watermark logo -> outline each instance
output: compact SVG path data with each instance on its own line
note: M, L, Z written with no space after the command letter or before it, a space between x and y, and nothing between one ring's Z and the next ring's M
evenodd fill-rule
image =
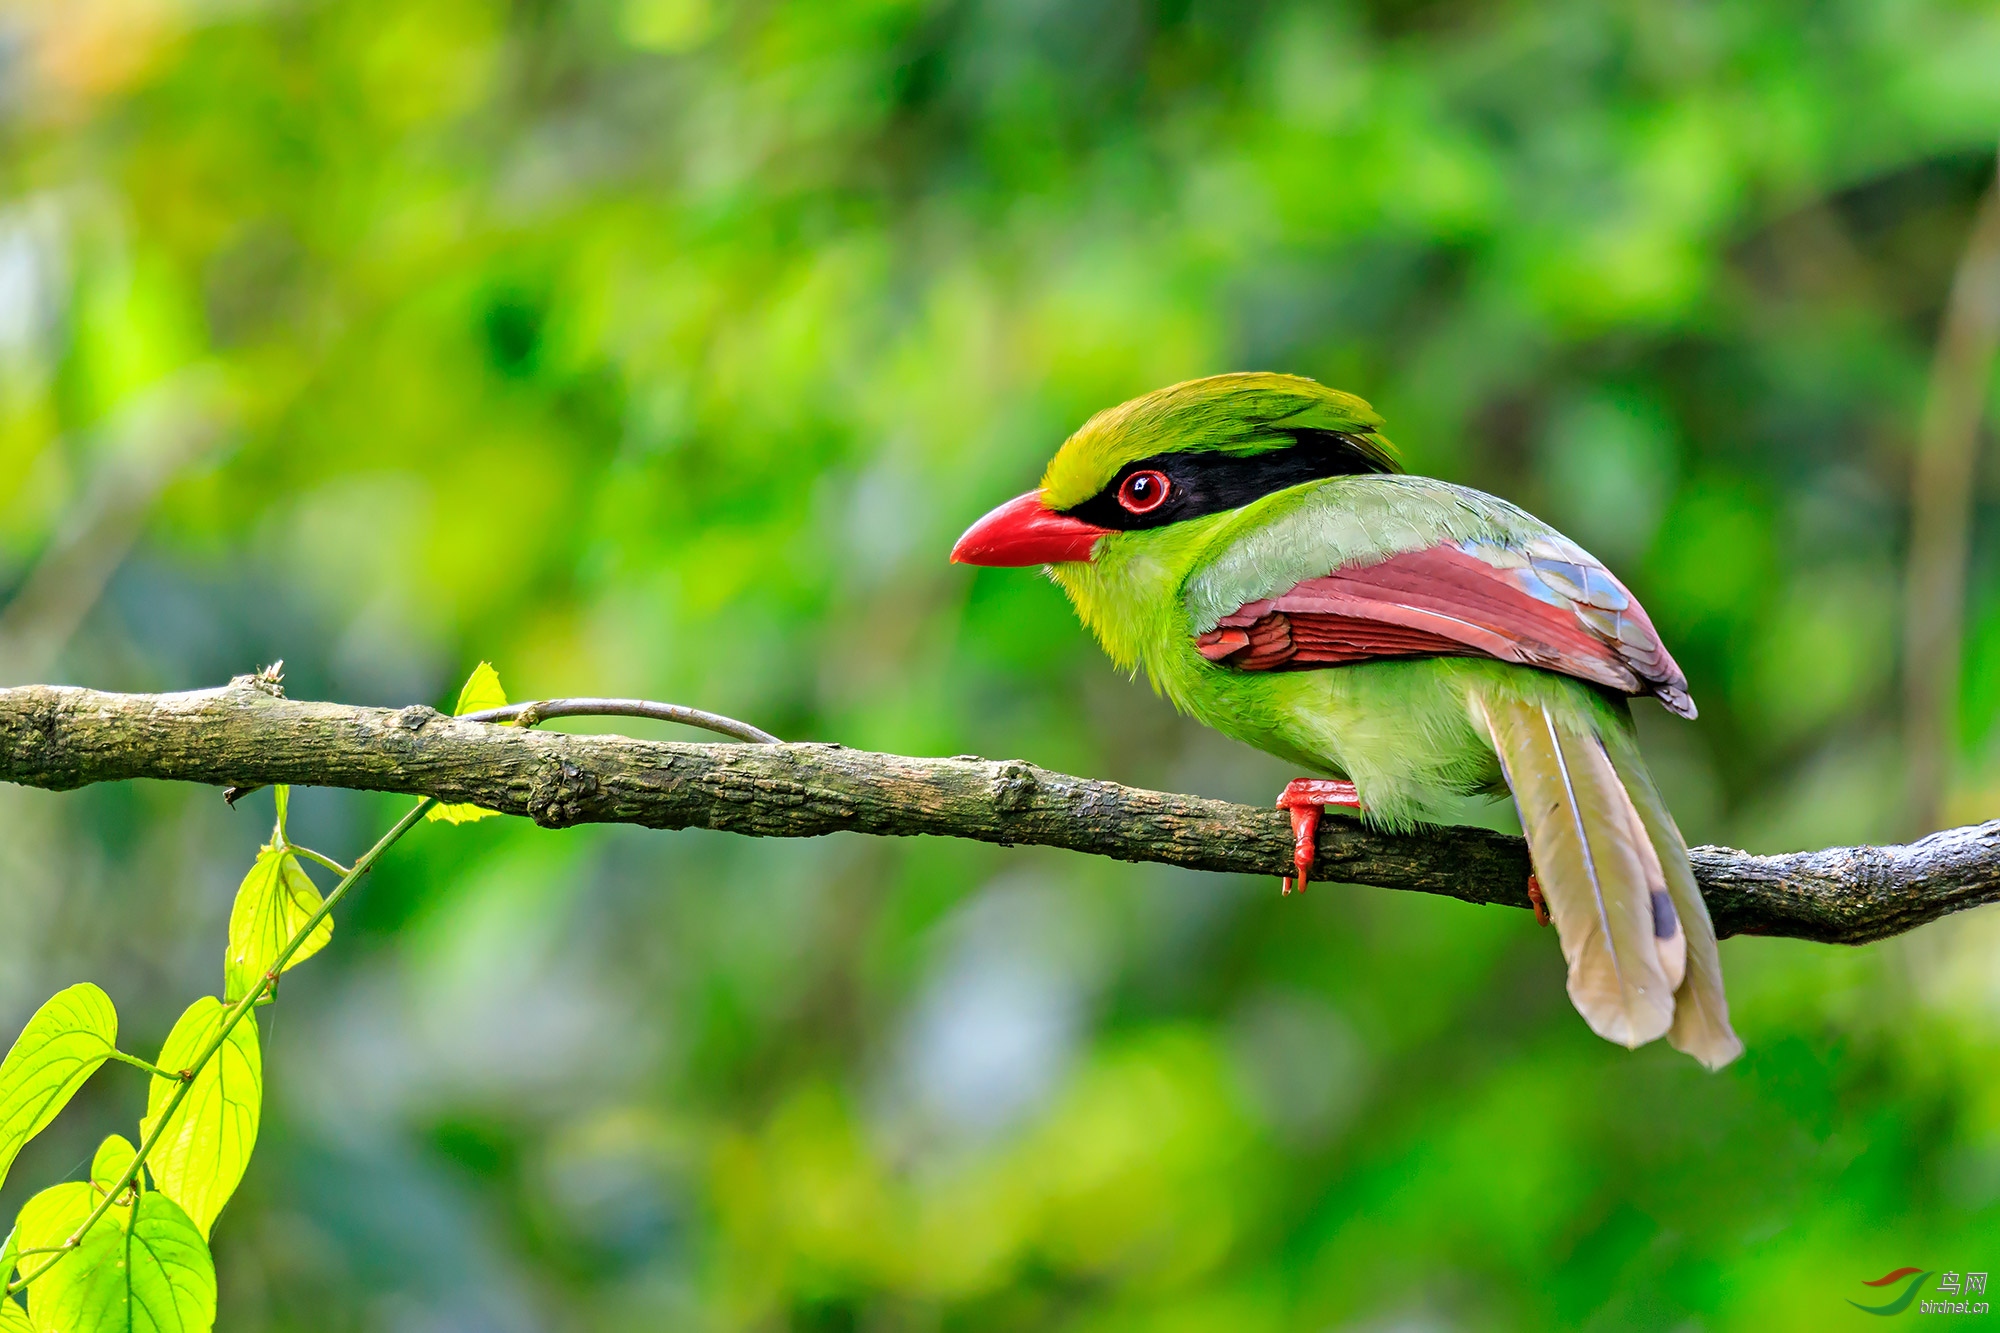
M1982 1315L1990 1313L1990 1303L1976 1298L1985 1296L1989 1273L1971 1272L1924 1270L1911 1266L1896 1269L1876 1279L1864 1281L1863 1286L1897 1292L1884 1304L1868 1304L1850 1299L1848 1303L1863 1312L1879 1316L1895 1316L1910 1310L1914 1304L1921 1314L1967 1314ZM1934 1297L1917 1302L1929 1279L1938 1276Z

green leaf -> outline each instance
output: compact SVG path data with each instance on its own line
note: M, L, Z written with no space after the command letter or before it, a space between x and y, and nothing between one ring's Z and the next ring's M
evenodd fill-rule
M204 1238L239 1182L254 1148L260 1119L262 1083L261 1054L254 1020L239 1021L212 1060L196 1074L184 1099L150 1153L147 1164L157 1190L181 1205ZM228 1012L215 997L203 997L188 1008L169 1035L156 1064L171 1072L189 1068L213 1039ZM141 1125L142 1142L151 1138L180 1084L177 1080L155 1076L150 1083L147 1114Z
M231 913L225 965L225 998L234 1003L257 986L287 944L322 905L321 895L283 839L282 815L274 841L261 849L241 884ZM334 931L330 915L316 926L300 948L286 961L285 971L302 962L326 946Z
M461 715L504 706L509 702L496 671L489 662L481 661L463 685L453 715ZM476 821L498 813L469 803L435 805L427 814L426 819L433 822L441 821L456 824Z
M17 1216L14 1240L21 1250L50 1249L66 1244L92 1212L100 1196L88 1182L74 1181L50 1187L30 1198ZM33 1254L16 1259L25 1278L43 1271L56 1256L45 1254ZM32 1293L48 1278L44 1277L28 1290ZM96 1230L104 1230L109 1223L101 1220ZM66 1256L61 1263L66 1264L72 1260Z
M46 1002L30 1019L0 1067L0 1185L22 1147L53 1120L67 1102L116 1047L117 1017L110 998L96 985L82 983L63 990Z
M462 688L453 715L461 715L505 706L509 702L496 670L489 662L481 661L475 668Z
M33 1333L32 1326L24 1309L14 1298L0 1298L0 1333Z
M14 1235L18 1249L42 1249L64 1245L94 1208L98 1195L87 1181L70 1181L46 1188L30 1198L23 1206L17 1217ZM25 1262L31 1271L36 1266L31 1255Z
M122 1136L114 1134L105 1139L94 1156L91 1168L91 1184L101 1194L109 1193L125 1176L136 1154L135 1146Z
M18 1244L16 1231L10 1229L4 1243L0 1243L0 1290L12 1282L18 1259Z
M216 1313L216 1281L212 1257L203 1236L186 1213L170 1199L154 1191L140 1196L135 1205L114 1208L73 1253L28 1289L30 1318L36 1333L209 1333Z

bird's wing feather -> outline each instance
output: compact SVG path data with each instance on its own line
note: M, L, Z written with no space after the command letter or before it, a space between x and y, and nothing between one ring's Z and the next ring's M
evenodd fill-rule
M1654 693L1677 714L1695 716L1684 678L1638 601L1600 562L1531 515L1480 493L1420 478L1372 477L1324 484L1225 549L1189 582L1198 650L1210 660L1242 671L1311 669L1383 657L1481 655L1568 674L1627 694ZM1230 591L1243 598L1232 608L1220 607ZM1352 532L1357 508L1366 524Z
M1598 1035L1633 1048L1667 1034L1676 1021L1676 990L1685 978L1686 944L1658 852L1603 743L1552 714L1548 708L1520 700L1476 699L1518 807L1536 872L1568 964L1568 991L1577 1009Z

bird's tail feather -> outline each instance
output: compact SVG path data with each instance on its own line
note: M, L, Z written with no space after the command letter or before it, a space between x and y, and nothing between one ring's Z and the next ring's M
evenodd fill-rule
M1686 975L1677 990L1674 1023L1667 1036L1673 1046L1714 1070L1728 1064L1743 1052L1743 1045L1730 1023L1716 938L1706 903L1695 880L1685 841L1643 762L1622 749L1612 751L1612 761L1661 861L1672 903L1684 927L1686 942Z
M1713 1068L1741 1050L1728 1026L1713 932L1677 830L1635 755L1618 759L1593 730L1536 703L1480 697L1475 700L1518 806L1537 875L1569 965L1568 990L1576 1007L1595 1033L1632 1047L1664 1036Z

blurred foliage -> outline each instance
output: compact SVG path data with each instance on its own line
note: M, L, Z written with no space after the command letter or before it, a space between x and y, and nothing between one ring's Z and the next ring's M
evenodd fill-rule
M1018 489L1088 412L1177 378L1245 366L1303 372L1371 398L1416 467L1527 503L1622 570L1692 677L1701 722L1643 716L1647 746L1690 835L1769 850L1896 834L1895 680L1904 476L1938 312L2000 128L2000 11L1968 0L1302 4L1153 0L575 0L15 0L0 10L0 589L7 674L142 690L202 687L283 656L294 696L442 705L472 662L491 657L519 698L602 692L698 703L792 736L919 753L983 752L1152 785L1265 802L1290 773L1186 724L1107 667L1046 582L942 562L962 526ZM263 1039L270 1092L259 1156L214 1234L227 1329L1827 1329L1890 1267L2000 1268L2000 920L1991 908L1864 951L1751 939L1723 946L1747 1057L1717 1077L1662 1049L1627 1054L1593 1040L1564 1003L1556 945L1522 915L1332 887L1280 904L1274 885L951 843L778 843L492 821L421 829L385 862ZM70 981L102 981L146 1050L191 994L213 989L232 891L264 828L207 793L152 785L0 796L0 1028ZM2000 485L1982 470L1955 813L2000 816ZM133 1087L106 1074L21 1158L0 1201L6 1215L137 1113ZM298 792L292 823L312 845L357 851L398 808L360 795Z

